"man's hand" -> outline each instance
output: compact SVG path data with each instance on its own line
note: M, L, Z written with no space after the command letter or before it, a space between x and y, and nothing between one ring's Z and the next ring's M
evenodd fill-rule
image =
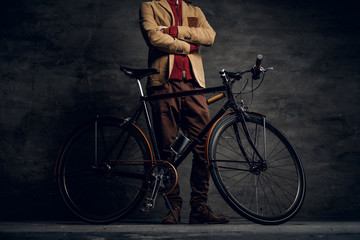
M173 37L176 37L178 32L177 29L177 27L175 26L168 27L164 26L159 26L159 29L162 33L167 34ZM190 44L190 53L197 52L199 50L200 46L201 45Z
M177 27L175 26L168 27L164 26L159 26L159 29L162 33L167 34L173 37L177 37L178 31Z
M159 30L164 33L165 33L165 29L168 29L168 27L164 26L159 26Z

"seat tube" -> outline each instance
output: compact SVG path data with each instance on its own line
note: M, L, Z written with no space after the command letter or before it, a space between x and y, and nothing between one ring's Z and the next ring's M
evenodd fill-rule
M139 93L141 97L141 103L143 106L145 117L145 118L149 132L152 145L153 149L155 153L156 159L160 160L160 156L156 139L155 134L151 120L149 111L147 103L148 102L144 99L145 97L144 93L140 80L136 78L139 90Z
M139 79L136 79L138 85L139 91L141 97L144 97L144 94L141 83Z

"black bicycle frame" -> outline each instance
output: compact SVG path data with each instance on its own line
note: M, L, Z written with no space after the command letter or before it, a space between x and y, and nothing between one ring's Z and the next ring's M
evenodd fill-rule
M254 144L250 137L246 124L245 125L244 112L237 107L234 97L231 90L231 85L226 76L222 76L224 82L223 86L216 87L206 88L195 90L186 91L175 93L164 94L148 96L144 95L140 81L137 79L139 89L140 93L140 101L135 113L131 119L132 121L136 122L144 109L145 113L145 117L150 136L151 141L154 152L157 160L161 160L161 159L154 131L148 108L148 102L170 98L175 98L179 97L195 95L211 93L220 92L227 92L228 100L196 138L192 140L190 144L182 151L181 155L178 155L176 161L172 163L176 169L182 162L197 144L201 142L201 140L209 131L216 121L224 115L229 108L231 108L238 113L242 121L243 127L245 131L247 138L255 152L262 161L264 161ZM250 161L247 156L245 156L246 160L250 165Z

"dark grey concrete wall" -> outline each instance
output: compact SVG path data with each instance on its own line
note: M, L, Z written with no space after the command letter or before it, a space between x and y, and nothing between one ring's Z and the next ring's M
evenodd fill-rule
M98 114L112 114L127 115L136 105L129 104L138 92L118 70L119 65L142 68L147 67L147 49L138 27L138 10L141 0L66 0L58 1L36 0L4 0L0 12L0 105L0 218L6 219L41 218L66 218L69 214L60 199L52 176L58 149L72 129L83 121ZM276 70L270 73L262 87L257 91L251 109L265 114L289 136L298 150L306 169L308 184L306 201L299 215L301 219L360 219L360 190L358 173L360 169L359 138L359 66L360 34L356 11L349 1L335 1L227 0L217 1L203 0L194 2L202 8L217 33L215 46L202 49L208 86L215 86L219 80L217 71L223 68L235 71L251 66L258 52L264 55L264 66L274 66ZM223 202L212 186L210 204L216 212L223 212L231 216L236 216ZM188 163L180 168L181 181L185 203L188 199ZM158 213L152 213L144 218L155 219L165 212L157 206ZM247 103L252 99L246 96Z

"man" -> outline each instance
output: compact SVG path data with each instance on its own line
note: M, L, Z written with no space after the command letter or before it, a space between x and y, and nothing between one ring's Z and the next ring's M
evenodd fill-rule
M194 6L187 0L155 0L142 3L140 10L140 27L146 42L149 47L148 63L150 68L156 68L160 73L149 77L147 84L148 95L180 92L205 87L205 79L200 50L200 46L210 46L214 43L215 32L209 24L200 8ZM162 160L171 160L171 153L170 146L176 137L180 128L190 140L195 138L209 121L209 113L204 95L196 95L187 97L167 99L152 102L153 123ZM211 210L206 204L210 176L205 154L205 138L195 148L193 152L193 159L190 183L192 191L190 200L191 210L189 223L229 223L229 218L215 216ZM180 213L182 205L179 185L168 196L170 204L178 221L180 221ZM170 211L161 223L177 223Z

